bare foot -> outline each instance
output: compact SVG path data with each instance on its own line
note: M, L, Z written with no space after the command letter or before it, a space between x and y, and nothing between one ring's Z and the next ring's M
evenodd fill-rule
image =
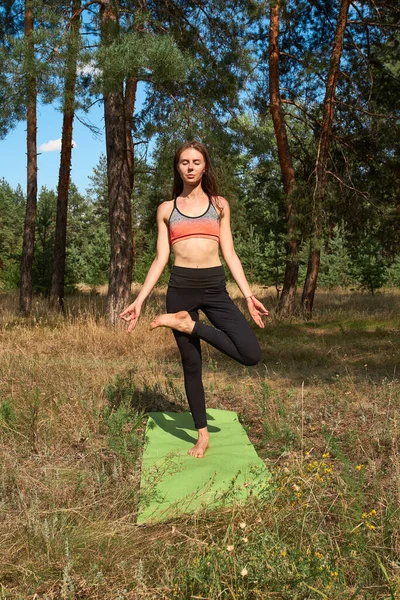
M196 444L188 452L188 454L196 458L200 458L204 457L205 452L209 446L209 434L207 428L198 429L198 440Z
M176 330L180 331L184 333L191 334L193 330L195 323L191 318L190 315L187 311L182 311L175 313L168 313L157 316L150 324L150 330L159 327L169 327Z

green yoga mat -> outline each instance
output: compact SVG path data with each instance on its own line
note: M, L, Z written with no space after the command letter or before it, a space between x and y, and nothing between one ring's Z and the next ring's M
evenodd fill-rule
M203 459L197 459L186 454L198 439L190 413L150 412L145 434L146 438L142 463L141 493L137 523L151 523L165 520L207 508L229 505L236 501L244 501L253 495L257 495L268 486L270 475L263 462L258 456L235 412L222 410L208 409L207 414L208 426L210 434L210 446Z

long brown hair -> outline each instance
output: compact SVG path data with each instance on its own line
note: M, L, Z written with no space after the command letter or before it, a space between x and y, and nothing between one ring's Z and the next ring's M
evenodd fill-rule
M181 154L186 150L192 148L198 151L203 155L205 162L205 170L201 182L202 189L212 200L222 214L223 208L218 196L218 187L216 175L212 165L210 156L206 146L197 140L192 140L194 141L182 143L177 149L175 153L173 164L174 179L173 184L172 196L174 200L183 192L183 183L177 167Z

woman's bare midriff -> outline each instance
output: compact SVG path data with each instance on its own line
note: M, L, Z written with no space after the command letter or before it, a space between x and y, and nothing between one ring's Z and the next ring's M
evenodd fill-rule
M186 240L181 240L175 243L172 247L174 255L174 262L175 266L191 268L208 268L222 265L219 255L219 245L217 241L207 238L191 238Z

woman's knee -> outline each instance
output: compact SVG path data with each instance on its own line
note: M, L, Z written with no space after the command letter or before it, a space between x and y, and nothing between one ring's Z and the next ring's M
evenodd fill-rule
M246 348L246 351L242 359L244 366L255 366L260 362L262 355L261 349L258 343Z

